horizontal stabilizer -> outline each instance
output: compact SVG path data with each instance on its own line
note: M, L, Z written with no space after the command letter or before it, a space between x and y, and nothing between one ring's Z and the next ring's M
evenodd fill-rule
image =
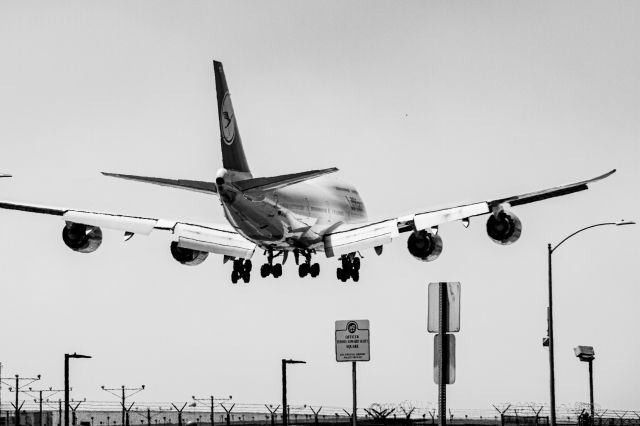
M172 179L139 176L131 175L102 172L102 175L123 179L155 184L158 185L184 189L206 193L217 193L215 182L196 181L192 180Z
M258 191L262 192L281 188L315 178L338 171L338 169L336 167L320 170L315 170L291 174L269 177L265 177L255 178L233 182L236 187L243 192L248 193Z

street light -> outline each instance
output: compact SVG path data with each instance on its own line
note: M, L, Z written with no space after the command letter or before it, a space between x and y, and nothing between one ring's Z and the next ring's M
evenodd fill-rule
M286 380L286 364L306 364L306 361L295 360L289 359L282 359L282 382L283 404L283 412L282 416L283 422L283 426L287 426L288 422L287 395Z
M593 374L592 363L595 358L595 353L593 347L589 346L578 346L574 348L574 354L583 362L588 362L589 368L589 376L590 398L590 411L592 422L594 418L594 407L593 384Z
M65 405L65 413L64 417L65 421L64 425L69 426L69 358L91 358L91 356L78 354L74 352L73 354L64 354L64 378L65 384L64 382Z
M543 346L549 346L550 383L550 426L556 426L555 391L554 349L553 326L552 279L552 253L556 250L566 241L572 237L586 230L602 226L615 226L632 225L636 222L623 220L616 222L608 222L591 225L578 230L563 239L554 247L548 243L548 306L547 310L548 322L548 335L547 339L543 340Z

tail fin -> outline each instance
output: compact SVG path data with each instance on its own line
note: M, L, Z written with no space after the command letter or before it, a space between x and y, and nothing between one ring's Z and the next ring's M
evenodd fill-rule
M244 172L250 172L242 145L241 138L238 129L237 122L230 96L224 72L222 63L217 61L213 61L215 75L220 131L221 145L223 160L223 167L229 170Z

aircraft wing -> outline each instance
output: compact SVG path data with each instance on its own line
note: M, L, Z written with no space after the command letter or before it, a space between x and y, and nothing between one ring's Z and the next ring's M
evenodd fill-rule
M4 201L0 201L0 208L57 216L61 217L65 221L67 230L76 225L85 225L84 233L88 235L96 228L113 230L123 232L126 241L136 234L147 235L154 231L163 231L169 233L173 242L180 248L218 254L226 256L247 259L251 258L255 250L256 245L239 234L228 225L219 225L199 224L152 218L52 207ZM97 249L98 243L93 250L80 250L75 247L77 251L88 252ZM67 240L63 238L69 247L74 249ZM99 236L101 242L102 235L101 230Z
M510 207L530 203L561 196L588 189L588 185L603 179L614 173L616 169L594 178L561 186L528 193L474 203L423 212L362 225L344 225L325 235L324 240L324 246L327 257L350 253L369 248L379 247L390 242L401 233L412 231L431 231L435 236L437 227L442 224L459 220L464 222L466 227L470 218L491 213L509 221L516 227L521 226L518 218L511 212L504 212ZM520 236L520 229L512 241L495 241L501 244L509 244Z

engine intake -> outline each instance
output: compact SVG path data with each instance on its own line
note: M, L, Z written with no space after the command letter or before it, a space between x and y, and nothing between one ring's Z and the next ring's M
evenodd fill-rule
M522 225L520 220L514 213L502 210L495 215L493 214L490 215L486 225L488 236L495 242L502 245L512 244L520 238L522 231Z
M201 264L207 257L209 253L205 251L194 250L188 248L180 247L176 241L172 241L170 247L171 253L174 259L180 263L186 265L193 266Z
M425 230L421 230L413 233L408 237L407 245L409 252L416 258L423 261L432 261L438 258L442 251L443 245L442 238L438 235Z
M62 237L65 244L74 251L82 253L91 253L98 249L102 241L102 232L100 228L93 226L71 222L67 222L62 231Z

